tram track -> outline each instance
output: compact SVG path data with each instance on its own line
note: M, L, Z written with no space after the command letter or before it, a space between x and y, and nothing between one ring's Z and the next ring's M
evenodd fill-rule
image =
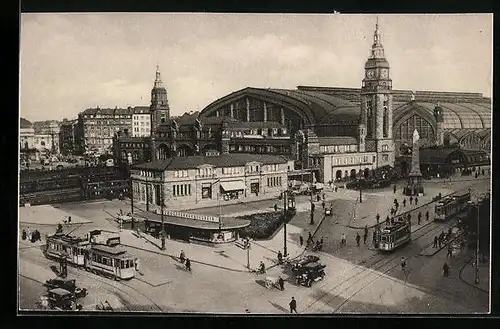
M359 279L350 284L344 289L324 303L326 305L332 300L339 297L343 293L347 291L361 281L367 278L371 275L375 274L376 278L363 286L348 297L338 306L334 309L333 313L337 311L361 291L370 285L379 278L398 266L397 262L392 265L389 265L400 257L402 253L408 251L408 247L395 250L392 256L390 256L388 260L382 253L377 253L371 256L368 260L372 259L375 260L368 265L358 265L355 267L342 274L341 278L348 278L345 280L324 292L311 303L304 308L304 311L308 310L319 302L323 301L331 292L348 283L354 279L359 278ZM412 242L416 241L430 234L434 234L441 230L442 230L442 225L432 222L412 232L412 236L417 232L421 233L416 237L412 237ZM410 244L410 249L417 249L411 256L412 258L416 256L420 253L421 249ZM377 271L388 265L391 266L381 272ZM320 289L326 286L328 284L324 284ZM385 262L380 263L385 260ZM367 273L367 275L362 275Z
M69 267L67 270L76 276L85 277L93 281L97 281L107 286L112 288L115 292L118 291L117 296L128 311L151 312L163 312L163 309L149 297L147 295L123 281L115 282L116 281L109 282L104 278L99 277L99 276L73 266ZM32 254L28 256L27 252L22 254L32 262L42 266L46 266L50 264L51 261L44 257L38 256ZM122 285L130 289L134 293L139 295L149 303L146 305L140 305L129 302L124 298L121 295L127 296L132 300L136 300L137 298L127 291L118 285ZM153 311L149 306L148 305L153 307ZM31 278L35 281L41 281Z

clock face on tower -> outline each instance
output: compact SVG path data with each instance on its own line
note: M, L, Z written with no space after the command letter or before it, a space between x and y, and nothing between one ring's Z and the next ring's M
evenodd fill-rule
M374 71L372 70L368 70L366 73L367 77L369 78L373 78L374 76Z
M382 69L380 75L381 73L381 78L388 78L388 70L386 69Z

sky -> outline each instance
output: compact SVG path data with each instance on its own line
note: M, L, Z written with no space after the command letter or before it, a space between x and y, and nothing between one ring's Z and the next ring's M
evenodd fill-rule
M30 121L72 119L88 107L108 108L134 106L148 106L158 63L163 83L167 89L171 115L180 115L185 112L201 110L212 102L232 92L246 87L295 88L300 85L359 88L364 74L364 65L371 49L376 15L235 14L153 13L74 13L68 14L39 13L21 15L20 66L20 115ZM489 98L492 94L492 61L493 55L492 14L461 15L379 15L379 27L386 57L390 65L394 89L478 92Z

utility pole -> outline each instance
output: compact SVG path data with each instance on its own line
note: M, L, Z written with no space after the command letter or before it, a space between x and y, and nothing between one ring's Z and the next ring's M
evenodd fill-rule
M310 221L310 225L314 225L314 211L313 192L313 174L312 165L310 168L310 192L310 200L311 206Z
M283 256L286 257L287 257L287 212L288 206L287 208L288 196L287 191L286 189L283 193L284 207L283 217L284 223L284 238Z
M479 199L477 199L477 230L476 237L477 235L476 244L476 257L475 276L475 284L479 284L479 241L480 243L479 236L479 232L480 228L479 221L479 207L480 209Z
M479 231L479 197L476 190L469 188L469 193L471 193L476 199L476 226L477 224L476 231L476 245L475 264L475 284L479 284Z
M147 176L148 172L147 171L145 172L146 176L146 187L145 185L146 189L146 211L149 212L149 186Z
M162 224L161 237L161 250L165 250L165 235L166 235L164 223L164 184L163 186L164 180L164 172L162 172L161 179L160 187L160 191L161 201L160 199L161 207L161 220Z
M362 203L362 192L361 179L362 175L361 164L361 158L360 161L360 167L359 174L360 174L358 183L359 185L359 202Z
M247 255L247 268L250 269L250 258L249 260L250 254L250 242L248 238L247 239L247 243L246 247Z

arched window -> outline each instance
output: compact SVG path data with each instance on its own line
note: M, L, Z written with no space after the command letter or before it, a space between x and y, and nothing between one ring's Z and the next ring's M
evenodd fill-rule
M388 126L389 122L388 111L387 107L384 107L383 116L383 137L388 137Z
M429 140L434 138L434 132L432 127L430 123L426 120L417 115L412 116L402 123L396 129L394 138L398 140L404 140L411 141L412 139L414 130L417 129L418 133L419 133L420 139L425 139Z

